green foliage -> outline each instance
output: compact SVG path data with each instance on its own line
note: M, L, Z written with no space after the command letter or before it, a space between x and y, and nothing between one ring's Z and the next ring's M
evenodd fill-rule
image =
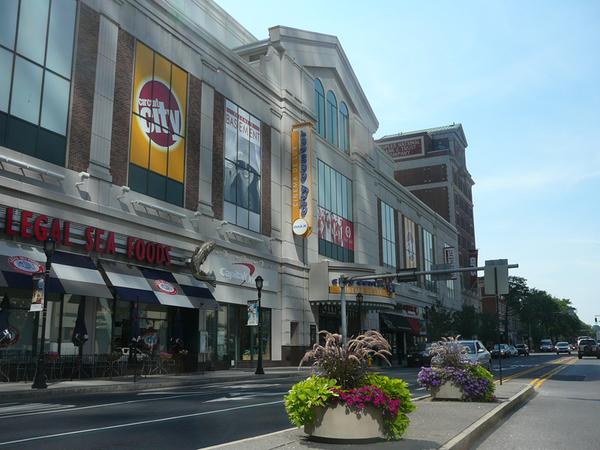
M479 364L471 364L466 367L472 375L477 378L485 379L488 381L488 385L485 396L485 401L494 401L495 385L493 376L489 370Z
M335 379L326 378L314 375L306 379L295 384L284 398L285 402L285 408L291 423L298 427L313 423L315 419L315 408L321 406L325 406L331 397L337 397L337 393L333 392L333 388L339 388Z
M410 422L407 414L415 410L415 405L413 404L411 395L406 382L400 379L394 378L390 378L386 376L375 374L368 374L365 380L365 384L375 386L382 390L386 395L392 399L400 400L400 406L396 418L392 421L386 421L387 428L387 435L389 439L399 439L405 432L408 427Z
M479 334L480 326L480 318L478 313L474 306L468 305L464 305L461 311L457 311L452 315L453 325L453 332L449 334L459 334L464 339L471 339Z

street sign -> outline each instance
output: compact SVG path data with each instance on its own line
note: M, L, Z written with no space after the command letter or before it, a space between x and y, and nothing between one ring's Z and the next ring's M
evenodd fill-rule
M508 259L500 259L498 260L485 260L484 279L484 290L486 295L504 295L509 293L508 274Z

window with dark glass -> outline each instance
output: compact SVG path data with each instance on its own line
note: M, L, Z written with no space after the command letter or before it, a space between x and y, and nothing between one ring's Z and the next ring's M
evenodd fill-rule
M318 160L318 242L319 254L337 260L347 262L354 262L354 232L352 218L352 182L347 178L320 160Z
M327 101L327 119L326 134L326 138L329 143L333 145L338 145L338 110L336 96L332 91L328 91L326 99Z
M325 137L325 97L323 85L319 79L314 79L315 97L315 106L317 117L317 122L315 126L316 132L323 137Z
M225 139L224 182L224 220L256 232L260 232L261 182L261 122L256 118L227 99L225 106Z
M395 271L397 262L396 257L396 252L395 213L394 209L385 203L380 201L381 238L382 260L382 265Z
M58 165L65 165L66 142L73 53L76 10L76 0L1 0L0 5L0 145Z
M348 109L345 102L341 102L339 109L340 114L339 135L339 148L347 152L349 151L349 114Z
M433 235L429 232L423 228L422 232L423 254L423 266L425 271L429 271L432 270L432 266L434 263L434 248ZM425 288L429 290L436 291L436 283L434 282L431 274L425 276Z

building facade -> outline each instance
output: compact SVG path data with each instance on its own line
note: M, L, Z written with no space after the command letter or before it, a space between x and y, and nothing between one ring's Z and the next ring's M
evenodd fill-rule
M126 346L138 325L146 351L169 351L175 338L183 341L189 350L187 366L192 371L200 360L214 367L250 365L259 348L254 327L247 326L247 303L256 299L255 277L262 276L263 358L270 364L295 364L306 348L318 339L318 330L339 331L339 276L392 273L401 268L427 268L443 259L443 247L459 247L458 228L394 179L394 160L372 140L378 123L337 37L284 27L270 28L268 39L258 40L211 0L128 1L124 0L41 1L11 0L0 3L0 206L2 225L2 275L0 290L7 305L14 339L2 351L34 355L42 324L30 311L33 279L46 259L39 248L49 234L58 244L50 280L45 350L68 354L76 351L71 339L78 313L84 315L89 337L82 350L87 354L108 354ZM400 357L414 342L425 339L424 307L439 302L455 310L462 305L459 282L420 277L409 283L363 281L348 288L351 334L367 328L384 331ZM205 281L194 279L190 265L195 250L212 241L215 246L200 261Z
M473 214L472 186L474 182L467 168L466 159L466 149L468 145L461 123L452 125L402 133L383 137L376 142L395 160L394 178L440 215L455 226L458 232L457 263L460 267L477 266L477 252ZM480 309L476 274L465 273L460 276L461 280L461 292L465 303Z

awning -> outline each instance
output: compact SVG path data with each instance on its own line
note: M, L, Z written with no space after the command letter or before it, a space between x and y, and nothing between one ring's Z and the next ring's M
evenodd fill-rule
M181 274L176 274L152 268L147 268L101 260L101 266L119 298L123 300L162 305L201 309L216 309L218 306L210 291L202 282L197 286L187 279L187 275ZM185 283L186 289L181 286L176 278L182 279ZM187 289L193 295L188 295Z
M94 262L87 256L57 251L53 254L50 276L47 288L49 292L56 293L98 297L112 297L112 296ZM29 245L0 240L0 286L5 287L31 290L33 286L32 276L36 274L44 274L46 257L41 248Z
M409 323L408 318L399 315L385 314L379 314L380 320L383 327L391 331L412 331L411 327Z
M218 310L219 306L207 284L196 279L191 274L177 273L173 273L174 278L195 307L199 309L205 309Z

